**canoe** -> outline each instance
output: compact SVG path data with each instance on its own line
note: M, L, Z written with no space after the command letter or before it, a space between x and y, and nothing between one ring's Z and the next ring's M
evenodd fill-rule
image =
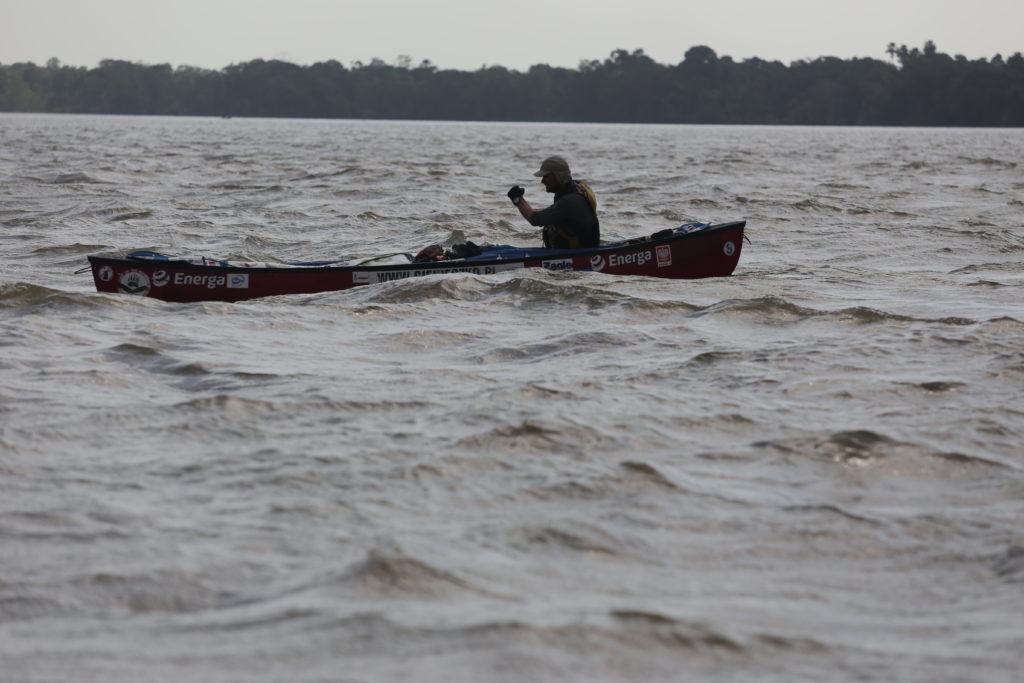
M745 220L718 224L689 223L648 236L604 244L595 248L566 250L500 245L482 247L475 256L417 263L412 254L401 253L359 260L280 263L213 260L202 256L171 256L151 251L88 256L97 291L145 296L173 302L215 301L232 302L261 297L343 290L358 286L396 281L414 277L460 274L488 275L528 268L543 268L556 271L589 271L618 276L633 275L683 279L729 276L734 270L741 253Z

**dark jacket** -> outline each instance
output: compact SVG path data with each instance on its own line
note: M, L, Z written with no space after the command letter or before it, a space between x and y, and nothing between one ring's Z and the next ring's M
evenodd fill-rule
M555 195L554 202L550 207L534 211L529 220L532 225L545 227L544 234L544 245L551 248L586 248L599 246L600 240L599 222L594 210L585 196L578 190L574 181L570 180Z

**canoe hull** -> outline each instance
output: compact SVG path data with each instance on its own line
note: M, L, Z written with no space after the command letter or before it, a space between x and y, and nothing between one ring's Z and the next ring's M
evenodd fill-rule
M132 294L177 302L212 301L238 301L262 297L337 291L359 286L433 275L466 274L487 275L527 268L591 271L612 275L636 275L678 279L689 279L727 276L733 272L741 254L745 221L713 225L694 233L675 233L667 237L633 240L589 250L560 251L540 249L525 249L514 258L480 258L422 263L371 266L333 265L267 265L200 264L174 259L158 260L100 255L88 257L97 291Z

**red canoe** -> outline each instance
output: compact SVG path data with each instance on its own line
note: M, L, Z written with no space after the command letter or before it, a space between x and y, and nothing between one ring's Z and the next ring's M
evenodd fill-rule
M745 220L718 224L692 223L646 237L606 244L592 249L564 250L502 246L484 246L479 254L468 258L414 263L412 254L396 254L366 260L294 263L252 263L213 260L202 257L175 257L147 251L118 255L88 256L97 291L138 295L176 302L209 301L237 301L260 297L342 290L357 286L394 281L414 277L460 273L485 275L527 268L591 271L615 275L635 275L687 279L728 276L734 271L741 253Z

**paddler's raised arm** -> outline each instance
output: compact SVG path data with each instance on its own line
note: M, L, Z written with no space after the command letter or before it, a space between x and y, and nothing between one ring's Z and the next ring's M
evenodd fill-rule
M534 211L531 205L526 201L524 196L525 190L521 186L515 185L508 191L507 195L512 202L519 210L523 217L529 221Z

